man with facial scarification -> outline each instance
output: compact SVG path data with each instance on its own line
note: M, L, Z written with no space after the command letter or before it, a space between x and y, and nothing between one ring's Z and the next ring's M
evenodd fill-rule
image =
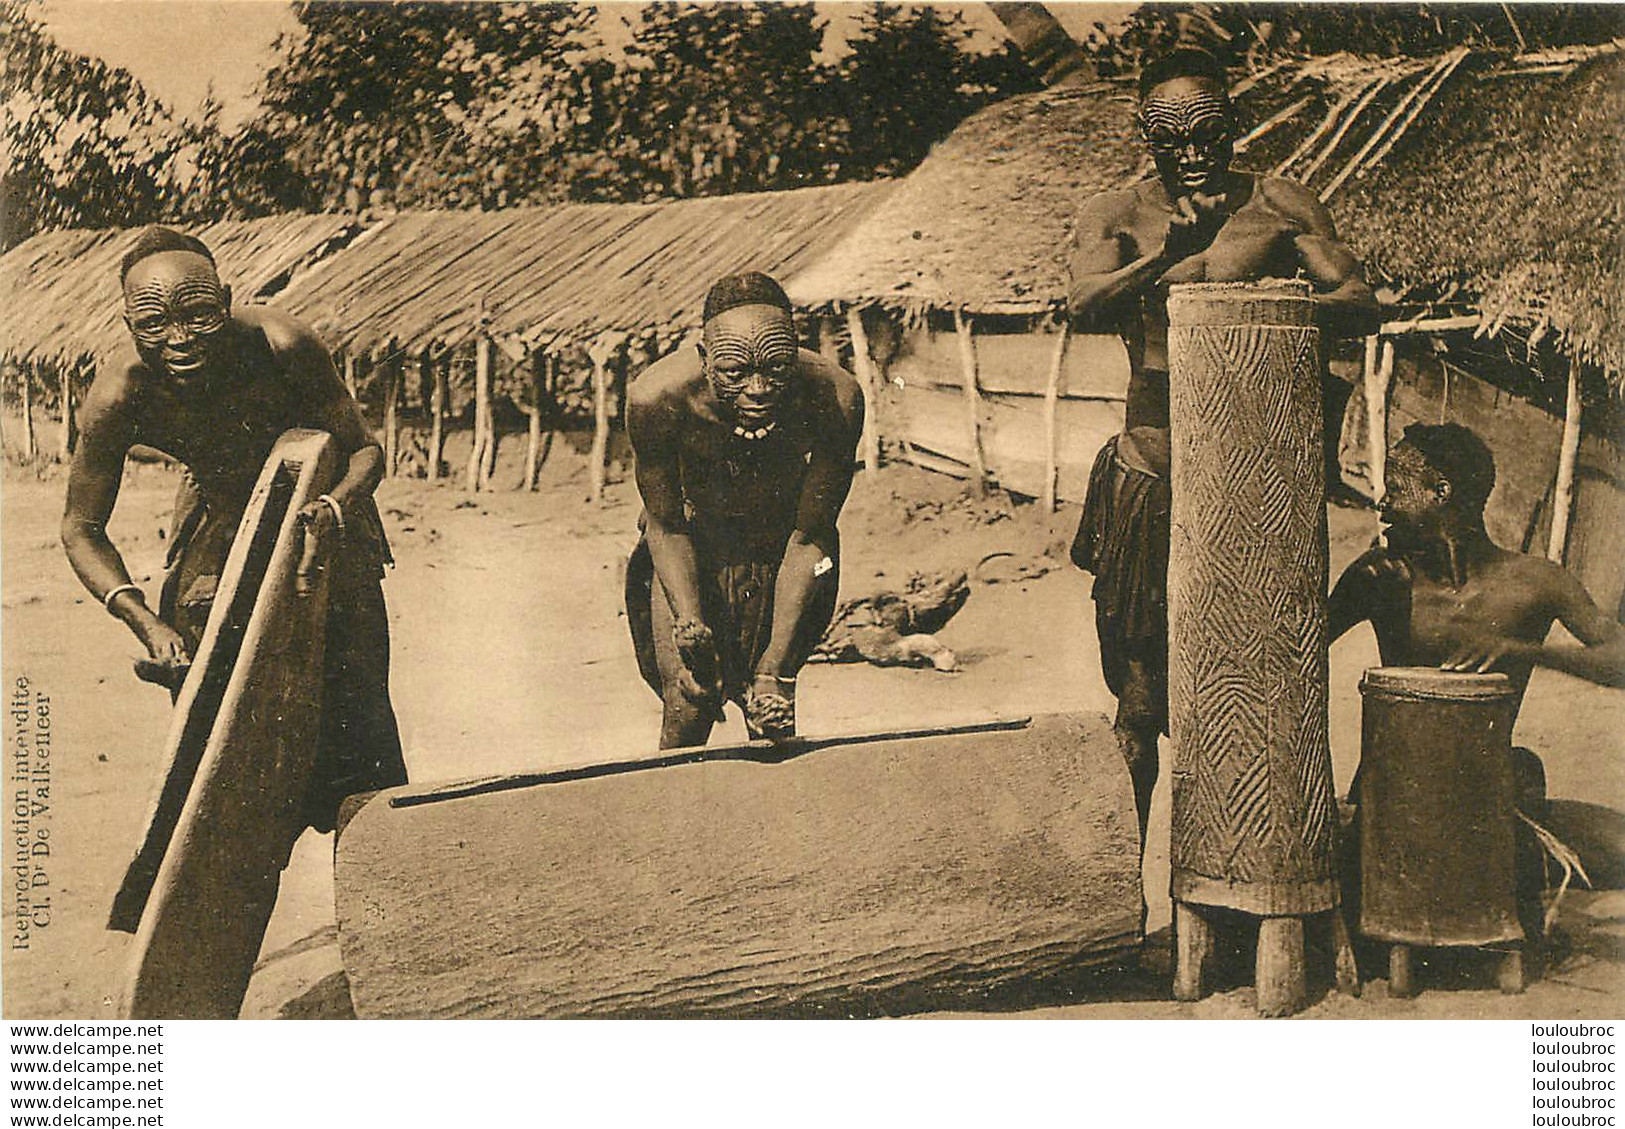
M1376 326L1376 303L1353 254L1338 240L1330 217L1310 190L1293 182L1230 169L1235 132L1224 70L1209 54L1181 48L1145 67L1139 79L1141 133L1155 161L1157 175L1127 189L1104 192L1085 203L1075 224L1069 305L1072 314L1120 334L1131 368L1123 432L1104 445L1095 462L1071 559L1096 577L1093 592L1104 675L1119 704L1114 729L1133 778L1143 841L1157 770L1157 737L1167 730L1167 663L1166 576L1169 538L1167 330L1166 300L1171 284L1305 277L1314 285L1323 331L1346 335L1367 333Z
M1534 666L1549 667L1604 686L1625 687L1625 628L1600 610L1574 575L1548 560L1499 548L1486 533L1483 510L1496 482L1493 455L1479 437L1463 426L1411 424L1390 454L1380 512L1386 531L1368 551L1348 566L1334 587L1328 606L1328 640L1334 641L1364 621L1372 624L1384 666L1435 666L1455 672L1505 674L1517 692L1519 709ZM1540 934L1541 854L1532 837L1520 827L1519 907L1526 930L1532 938ZM1537 822L1546 820L1545 770L1536 753L1514 746L1512 765L1519 809ZM1546 642L1555 622L1561 622L1579 644ZM1343 885L1347 895L1358 896L1359 885L1352 871ZM1352 867L1357 856L1352 843L1344 866ZM1357 785L1350 788L1350 801L1358 801Z
M1484 528L1484 509L1495 482L1494 457L1478 435L1458 424L1411 424L1390 453L1386 473L1387 488L1379 507L1386 533L1346 569L1333 590L1328 609L1328 638L1334 641L1359 623L1371 621L1385 666L1435 666L1459 672L1502 672L1522 696L1535 665L1550 667L1601 685L1625 687L1625 628L1597 607L1578 580L1555 562L1497 547ZM1546 644L1545 639L1553 624L1560 620L1580 645Z
M149 653L137 673L177 693L205 627L221 570L256 480L279 436L295 427L331 433L349 459L346 473L330 493L298 513L308 541L301 572L325 566L330 574L320 747L305 805L306 820L320 832L333 829L338 803L346 796L406 782L397 726L388 691L388 623L380 582L389 553L372 495L382 475L383 455L318 338L304 325L262 306L232 309L229 287L221 285L212 254L200 240L159 226L142 231L120 264L126 317L134 348L103 365L82 407L80 440L71 467L61 536L70 562L86 588L134 633ZM186 467L173 518L166 573L156 614L149 608L105 530L117 500L126 454L138 443L165 453Z
M643 507L641 539L628 566L625 603L641 674L663 701L661 748L704 745L727 699L741 704L751 737L783 738L794 735L796 676L833 618L839 577L839 546L836 523L850 487L865 407L856 379L816 353L799 347L790 303L776 281L755 272L723 277L707 293L702 340L651 365L630 387L627 420Z

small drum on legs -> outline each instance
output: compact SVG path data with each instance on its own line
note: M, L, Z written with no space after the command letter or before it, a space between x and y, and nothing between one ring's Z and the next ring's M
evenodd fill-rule
M1521 991L1523 930L1517 912L1516 794L1510 737L1518 700L1516 689L1503 674L1458 674L1431 668L1375 668L1363 677L1362 758L1358 776L1360 885L1359 932L1390 944L1390 992L1401 996L1415 994L1412 949L1443 947L1492 947L1500 952L1502 990Z

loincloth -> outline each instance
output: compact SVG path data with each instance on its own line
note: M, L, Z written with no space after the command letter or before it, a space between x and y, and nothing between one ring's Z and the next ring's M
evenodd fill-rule
M771 639L775 585L783 555L782 544L751 559L714 560L697 548L703 620L714 636L724 697L741 703ZM664 590L659 583L647 542L641 538L628 561L625 591L626 613L640 674L654 692L663 697L664 671L675 671L681 665L671 638L672 616ZM819 643L835 616L839 574L833 573L816 590L799 626L791 651L792 665L798 669Z
M407 780L395 715L388 693L389 649L388 619L381 587L385 563L391 559L376 508L370 502L356 513L330 562L324 654L321 727L317 760L305 801L306 822L320 832L333 829L338 804L347 796L402 784ZM184 638L189 654L196 654L212 610L216 591L241 518L241 510L224 503L210 504L187 478L177 498L158 615Z
M1092 588L1103 673L1111 693L1122 699L1134 664L1142 668L1151 685L1142 689L1151 695L1146 707L1166 729L1167 623L1167 574L1170 531L1170 491L1167 476L1127 464L1118 454L1119 437L1114 436L1101 448L1092 468L1081 521L1071 548L1072 563L1096 577Z

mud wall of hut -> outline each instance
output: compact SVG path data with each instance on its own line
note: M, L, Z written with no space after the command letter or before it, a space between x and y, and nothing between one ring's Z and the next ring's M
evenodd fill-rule
M910 324L890 315L869 314L871 349L880 372L879 429L888 450L926 467L968 478L974 456L967 409L966 372L959 328L951 314L935 312ZM1049 433L1045 401L1062 329L1044 318L981 316L968 324L974 353L977 435L989 482L1029 497L1041 497ZM1054 410L1055 459L1058 500L1082 502L1093 458L1107 438L1121 429L1129 368L1123 346L1116 337L1069 333L1060 359Z

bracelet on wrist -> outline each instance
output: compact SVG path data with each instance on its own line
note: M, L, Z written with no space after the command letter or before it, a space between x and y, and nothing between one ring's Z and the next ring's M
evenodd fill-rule
M112 602L118 596L126 592L134 592L144 601L144 596L139 586L133 583L128 582L117 586L107 592L103 598L104 610L112 613Z
M333 513L339 533L345 532L346 523L343 510L335 498L329 494L322 494L315 500L319 503L325 504Z

